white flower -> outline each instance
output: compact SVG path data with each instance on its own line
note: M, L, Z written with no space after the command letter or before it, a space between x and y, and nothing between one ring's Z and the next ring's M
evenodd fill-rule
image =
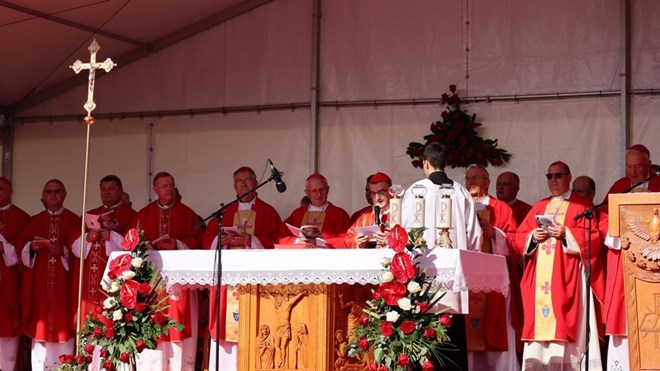
M143 259L138 257L135 258L131 260L133 261L131 263L133 267L137 268L141 267L142 263L143 263Z
M383 273L381 280L383 283L390 282L394 280L394 276L391 272L387 271L388 272Z
M110 286L109 290L108 291L112 293L116 292L120 289L120 285L115 281L113 281Z
M410 281L407 286L408 293L409 292L413 294L417 293L421 291L421 287L418 283L414 281Z
M391 311L386 313L386 321L391 322L396 322L399 318L399 313L396 311Z
M408 311L412 309L412 305L410 299L404 297L398 300L397 303L400 308L406 311Z
M118 321L122 319L123 318L122 311L118 309L113 312L112 317L114 321Z
M122 277L127 280L132 278L137 274L133 271L131 270L127 270L122 272Z
M105 299L103 303L103 307L106 309L109 309L113 307L116 303L114 297L109 297Z
M381 257L379 261L381 265L385 268L386 268L390 265L391 261L391 258L387 257Z

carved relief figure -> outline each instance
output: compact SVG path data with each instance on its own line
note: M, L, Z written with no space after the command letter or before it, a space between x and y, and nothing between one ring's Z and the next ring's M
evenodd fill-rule
M362 313L363 304L356 300L352 300L345 303L343 293L338 294L341 309L350 309L347 318L347 333L349 342L354 342L354 331L357 327L359 323L359 318Z
M335 351L336 357L334 365L334 370L337 371L341 370L345 370L348 360L348 352L346 348L348 342L346 338L343 330L339 329L335 332Z
M307 352L308 330L306 323L300 323L298 330L296 334L295 353L295 359L296 363L295 365L295 369L307 369Z
M257 355L256 360L257 368L264 369L274 369L274 363L275 349L274 340L271 334L270 327L264 324L260 327L259 332L257 339L256 345Z
M287 355L288 344L291 338L291 324L290 326L291 309L295 304L305 293L299 293L291 297L289 295L282 293L282 294L273 296L277 317L277 326L275 334L275 341L277 360L277 368L288 368Z

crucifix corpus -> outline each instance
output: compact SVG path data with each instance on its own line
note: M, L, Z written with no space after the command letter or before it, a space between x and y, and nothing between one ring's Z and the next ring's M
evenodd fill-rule
M76 74L85 69L89 69L87 101L82 107L87 111L87 115L84 119L84 122L89 125L94 124L94 119L91 115L91 112L97 107L93 99L95 79L95 73L96 69L102 69L106 71L106 73L110 72L116 65L109 57L103 62L96 62L96 55L100 48L100 47L95 38L88 48L90 55L90 63L84 63L77 59L71 67Z

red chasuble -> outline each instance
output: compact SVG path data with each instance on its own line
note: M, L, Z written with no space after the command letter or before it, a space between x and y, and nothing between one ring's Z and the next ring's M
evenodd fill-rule
M357 227L367 227L375 225L375 214L372 206L368 206L368 208L365 208L359 211L355 220L350 227L347 232L345 239L345 244L347 247L356 248L357 246L355 239L357 233L355 229ZM383 225L388 225L389 216L389 212L385 214L381 214L380 218ZM382 245L377 245L377 248L382 248Z
M468 350L503 351L508 350L507 329L507 324L510 320L516 332L517 337L519 341L522 328L522 306L518 283L521 277L515 273L519 256L514 248L516 225L511 208L505 203L491 196L485 210L477 213L487 217L486 218L490 224L504 232L509 253L507 261L511 286L511 318L507 318L505 297L500 293L493 292L485 294L470 294L470 300L476 299L480 301L474 306L484 308L480 313L471 313L466 316L466 326L468 342ZM481 251L492 253L491 239L484 239ZM470 336L473 328L483 337L483 341L471 341ZM484 245L487 245L489 251L484 251ZM473 302L469 306L473 308Z
M607 266L606 283L604 305L604 320L606 327L605 331L607 335L627 335L626 322L626 307L624 290L623 267L620 251L607 248ZM631 182L629 178L625 177L615 182L607 193L606 198L612 193L620 193L631 187ZM644 191L653 192L660 192L660 181L656 176L648 185ZM607 206L600 209L603 214L608 212Z
M590 239L592 250L591 258L592 267L598 268L601 263L598 259L601 242L597 220L595 220L590 231L584 218L574 222L573 218L593 205L590 200L571 193L570 198L562 203L559 208L547 210L550 198L544 199L535 204L518 229L517 236L517 246L522 254L527 250L525 268L521 283L521 291L523 300L524 320L522 339L526 341L564 341L575 342L578 315L585 315L578 312L582 274L582 267L586 265L587 243ZM571 232L580 247L580 254L569 254L564 248L561 240L549 239L547 243L542 243L537 246L526 246L527 239L533 229L537 228L536 215L543 215L548 213L555 214L558 221L563 219L563 223ZM537 275L541 277L543 268L536 265L544 258L541 254L552 256L550 278L544 282L537 281ZM592 288L596 299L602 302L603 294L593 282L592 276ZM537 318L552 318L556 319L548 325L537 323ZM546 305L536 305L541 302L549 303Z
M253 236L259 239L264 248L271 249L278 240L282 224L280 216L272 206L257 198L252 208L254 212L254 217ZM234 339L227 339L226 329L227 303L227 291L226 286L222 286L220 309L220 319L222 323L219 329L220 340L225 340L234 341ZM218 223L217 219L213 219L208 225L202 239L204 248L213 250L217 248L212 243L218 232ZM209 316L209 329L212 339L216 340L216 307L215 303L216 291L213 287L209 292L210 305ZM228 227L235 226L235 216L238 211L238 204L233 204L224 211L223 216L223 226Z
M193 227L198 220L198 216L187 206L178 202L167 208L160 208L156 200L139 211L131 224L131 227L140 226L144 231L144 238L148 241L153 241L163 236L167 235L171 238L181 241L187 245L188 249L198 249L202 232L200 228ZM189 295L189 290L182 290L178 301L167 299L170 306L167 310L170 318L184 325L184 331L169 329L169 336L163 336L163 341L182 341L191 336L191 325Z
M350 218L346 211L329 202L325 212L325 216L321 230L323 239L328 243L330 247L337 248L346 248L346 244L344 240L347 231L350 226ZM300 227L307 211L309 207L305 206L295 209L291 214L284 222L296 227ZM297 237L292 235L288 228L284 228L287 230L280 237L280 242L284 244L294 244Z
M93 310L95 306L100 306L107 297L102 290L100 283L103 277L103 273L108 261L108 251L121 250L121 246L110 244L110 241L99 241L93 243L89 251L84 259L83 280L81 307L82 318L83 323L88 313ZM129 206L123 203L114 208L109 208L102 206L89 211L90 214L97 215L113 210L118 224L114 231L123 237L128 230L130 225L137 213ZM80 259L73 256L73 286L75 290L72 295L73 308L76 309L78 297L77 290L79 282L79 275ZM74 313L74 324L77 320L77 313ZM109 249L106 245L106 243L111 245ZM87 241L82 241L83 245Z
M16 336L21 332L20 323L20 299L21 287L20 260L22 245L17 245L17 239L22 229L30 221L30 216L20 208L10 204L6 210L0 210L0 233L8 243L14 245L12 254L16 262L10 266L6 266L4 256L0 256L0 299L0 329L0 337L12 337ZM5 244L0 250L4 255L4 251L13 247L6 245Z
M51 254L45 247L34 253L34 267L25 269L22 284L22 327L25 334L37 341L46 342L63 342L67 341L75 336L74 319L71 297L74 291L71 284L70 271L63 264L61 254ZM22 244L30 242L36 237L46 238L60 243L65 249L64 253L71 262L70 248L72 244L80 234L81 220L77 215L64 208L60 215L52 215L47 210L33 216L21 235Z
M513 212L514 218L517 224L520 225L532 207L532 206L520 200L516 199L515 202L509 205Z

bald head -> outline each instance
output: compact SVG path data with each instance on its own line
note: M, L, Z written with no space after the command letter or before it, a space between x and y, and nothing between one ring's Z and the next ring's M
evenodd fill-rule
M515 200L519 191L519 183L520 183L518 175L512 172L504 172L498 176L496 183L496 195L498 199L505 202L509 202Z
M572 191L579 195L588 199L593 200L595 196L596 188L595 181L588 176L579 176L574 179L572 186Z

